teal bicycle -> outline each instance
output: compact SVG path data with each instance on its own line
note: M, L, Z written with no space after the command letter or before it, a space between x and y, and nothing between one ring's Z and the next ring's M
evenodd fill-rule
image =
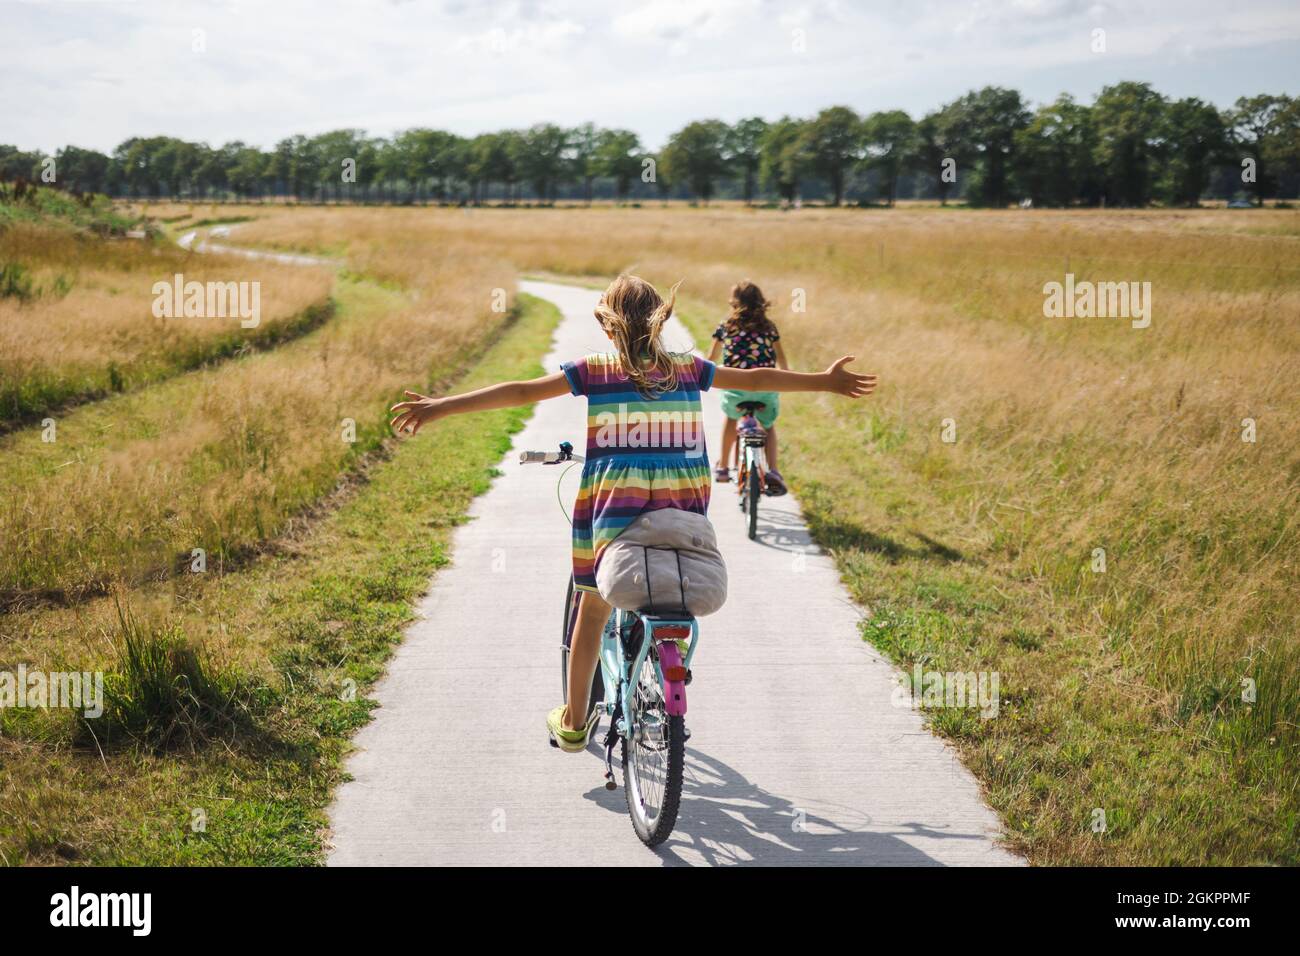
M759 500L762 496L767 485L768 464L767 459L767 432L757 420L757 413L767 406L763 402L745 401L737 406L744 413L737 426L737 435L740 446L740 465L737 478L740 509L746 516L748 537L752 540L756 538Z
M614 609L602 632L598 667L590 690L588 721L592 726L591 740L603 717L608 721L604 741L606 790L618 789L613 769L613 749L620 746L626 803L635 833L647 846L654 847L667 839L676 823L682 790L687 732L685 725L686 686L691 680L690 666L698 641L698 622L687 613L664 615ZM577 616L578 595L571 576L565 597L561 649L561 687L567 701L569 652ZM538 463L543 465L580 464L584 458L573 453L572 445L565 441L557 452L521 452L520 464Z

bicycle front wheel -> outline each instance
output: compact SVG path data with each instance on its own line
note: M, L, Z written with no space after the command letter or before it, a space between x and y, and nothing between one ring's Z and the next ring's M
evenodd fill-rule
M634 729L623 741L622 757L626 800L635 833L647 846L654 847L666 840L673 830L679 810L684 769L685 724L683 716L672 716L667 713L657 667L657 651L653 648L644 662L628 706Z

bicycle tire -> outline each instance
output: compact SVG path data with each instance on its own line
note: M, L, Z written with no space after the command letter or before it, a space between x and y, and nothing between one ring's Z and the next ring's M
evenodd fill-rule
M561 669L561 682L563 699L566 703L568 699L568 671L571 628L576 619L577 593L571 576L567 586L562 628ZM603 698L604 686L600 666L598 662L589 696L587 716L589 720ZM592 738L599 727L599 716L592 726Z
M758 510L758 503L761 496L760 477L757 469L751 469L747 479L748 517L748 537L752 540L756 538Z
M622 763L625 796L630 819L638 838L648 847L658 846L670 836L675 826L679 810L684 773L685 749L685 726L684 717L663 715L667 718L660 724L665 728L666 738L662 751L665 756L663 793L661 805L653 818L647 816L643 795L645 786L636 770L632 754L637 745L626 736L622 739ZM642 715L635 712L634 721L639 727ZM662 701L662 686L658 684L659 696ZM646 662L654 667L649 657Z

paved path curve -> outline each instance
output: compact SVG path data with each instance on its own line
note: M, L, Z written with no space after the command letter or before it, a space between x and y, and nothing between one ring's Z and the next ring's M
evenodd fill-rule
M199 230L190 230L177 239L177 245L188 251L236 256L249 259L277 262L283 264L311 267L316 266L336 267L342 265L341 261L311 255L254 249L213 242L212 237L228 237L235 226L218 226L210 230L207 238L200 238Z
M748 541L731 486L715 486L711 512L733 584L728 605L704 621L689 699L686 785L675 834L655 852L639 844L627 816L623 793L605 791L595 745L582 755L564 755L546 744L544 714L559 701L559 631L568 563L568 527L556 503L556 469L517 465L513 450L500 467L504 474L471 506L471 520L454 534L453 564L439 572L375 694L382 707L358 734L347 768L354 779L340 787L332 808L332 865L985 865L1021 862L995 844L999 823L950 749L924 729L918 713L891 704L894 671L859 635L860 612L848 599L831 560L815 551L793 497L763 500L758 542ZM604 349L606 342L592 316L596 292L562 285L526 281L522 290L555 302L566 315L544 367L557 371L561 360ZM540 404L514 448L551 449L566 438L580 445L586 402L564 397ZM716 395L705 394L709 441L716 444L721 418ZM685 348L691 339L674 319L669 344ZM567 509L576 490L577 468L563 482Z

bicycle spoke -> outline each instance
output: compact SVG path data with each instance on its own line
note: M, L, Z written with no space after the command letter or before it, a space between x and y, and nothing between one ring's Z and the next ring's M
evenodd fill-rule
M643 666L635 692L636 727L630 742L635 792L638 803L648 824L653 825L662 807L667 774L667 724L662 695L652 662L648 657Z

